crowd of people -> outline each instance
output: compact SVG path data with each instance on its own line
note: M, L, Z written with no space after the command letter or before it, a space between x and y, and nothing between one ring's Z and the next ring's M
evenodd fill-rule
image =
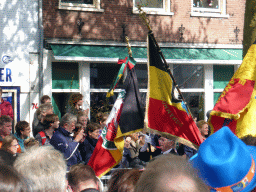
M94 192L99 192L104 190L102 182L95 174L94 170L87 164L93 152L108 117L107 113L98 113L95 118L96 122L90 122L88 118L88 110L82 109L83 99L82 94L73 94L70 98L68 112L59 119L58 115L54 114L50 96L45 95L41 99L41 103L36 111L32 126L32 135L29 123L25 121L19 121L14 127L14 133L12 133L12 117L7 114L1 115L0 120L0 191L40 191ZM196 123L204 141L198 149L192 148L161 135L146 129L140 132L135 132L124 138L124 146L123 157L121 161L110 174L107 188L107 192L135 192L190 191L194 192L211 191L252 191L256 185L255 167L256 153L256 139L252 136L247 136L241 140L237 137L226 127L211 135L207 121L201 120Z

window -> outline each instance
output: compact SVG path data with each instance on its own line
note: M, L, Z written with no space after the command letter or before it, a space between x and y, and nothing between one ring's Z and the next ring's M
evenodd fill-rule
M212 17L228 17L228 15L226 15L226 0L192 0L192 7L191 16L195 16Z
M137 8L138 5L141 5L143 10L148 14L152 14L169 15L173 15L173 13L171 11L171 5L170 0L133 0L134 7L133 8L133 13L139 13L138 9Z
M214 65L213 68L214 85L214 89L221 89L223 90L229 82L232 77L233 77L234 71L234 66L232 65Z
M163 5L163 0L154 0L156 1L148 0L135 0L136 5L139 4L143 5L142 6L142 7L151 8L161 8L165 7Z
M220 0L193 0L193 6L194 8L198 8L202 9L204 8L209 9L213 9L210 11L219 11L220 5Z
M109 64L103 63L92 63L90 66L90 87L96 89L104 89L108 90L115 79L114 79L118 73L120 67L121 66L114 63L107 63ZM147 87L147 65L145 64L136 64L135 66L136 76L137 74L138 84L140 89L146 89ZM121 89L124 88L120 82L117 87L117 89Z
M195 88L204 88L204 70L203 65L189 65L183 64L185 65L174 64L173 67L173 75L176 82L179 86L180 89Z
M204 118L204 104L205 96L204 92L182 92L183 97L187 104L187 106L189 109L193 117L197 117L197 120L203 120Z
M62 0L60 1L64 3L68 3L83 4L93 4L93 0Z
M231 78L232 78L235 71L233 65L214 65L213 68L213 79L214 97L214 105L215 105L219 97L223 91L223 90L229 82Z
M114 94L115 95L106 100L106 95L118 72L121 66L116 64L117 63L91 63L90 66L90 108L91 108L90 112L91 112L90 116L92 120L97 113L101 111L101 112L110 111L121 89L125 88L124 87L121 83L119 83L115 90ZM135 69L138 81L139 90L141 95L143 108L145 108L146 99L147 85L148 80L147 69L147 65L145 64L136 64Z
M101 9L100 8L100 0L59 0L59 9L75 10L82 11L95 11L102 12L105 10Z
M53 62L52 65L52 89L79 89L79 78L78 67L78 63L57 62Z
M175 80L179 87L183 97L193 116L193 117L197 117L198 121L204 119L204 102L205 98L204 89L204 66L202 65L177 64L173 64L173 75Z

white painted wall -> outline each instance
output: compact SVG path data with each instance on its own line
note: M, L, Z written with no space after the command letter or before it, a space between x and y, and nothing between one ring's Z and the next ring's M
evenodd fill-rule
M32 121L31 117L35 110L32 110L32 103L38 103L39 92L38 81L38 65L39 67L38 58L39 36L40 34L38 28L38 0L0 0L0 48L0 69L3 68L3 75L0 74L0 86L20 86L21 90L20 101L20 119L25 120L31 123ZM11 80L6 81L6 69L11 69ZM13 61L5 65L2 59L7 56Z

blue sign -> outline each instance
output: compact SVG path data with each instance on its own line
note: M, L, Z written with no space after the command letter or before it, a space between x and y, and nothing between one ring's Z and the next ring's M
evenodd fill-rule
M11 69L7 68L6 69L2 68L0 68L0 82L12 82L12 75L11 77L12 74ZM5 81L3 77L4 77L4 73L5 71L5 77L6 75Z

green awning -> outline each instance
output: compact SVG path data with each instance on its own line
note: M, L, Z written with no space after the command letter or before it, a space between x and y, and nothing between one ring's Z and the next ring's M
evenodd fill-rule
M183 48L163 47L161 49L166 59L189 60L242 60L242 49L232 49L210 48ZM79 45L57 44L52 44L51 47L53 51L55 57L79 57L102 58L124 58L128 55L127 48L122 46L106 46L84 45ZM147 47L132 47L133 58L138 58L147 59Z

